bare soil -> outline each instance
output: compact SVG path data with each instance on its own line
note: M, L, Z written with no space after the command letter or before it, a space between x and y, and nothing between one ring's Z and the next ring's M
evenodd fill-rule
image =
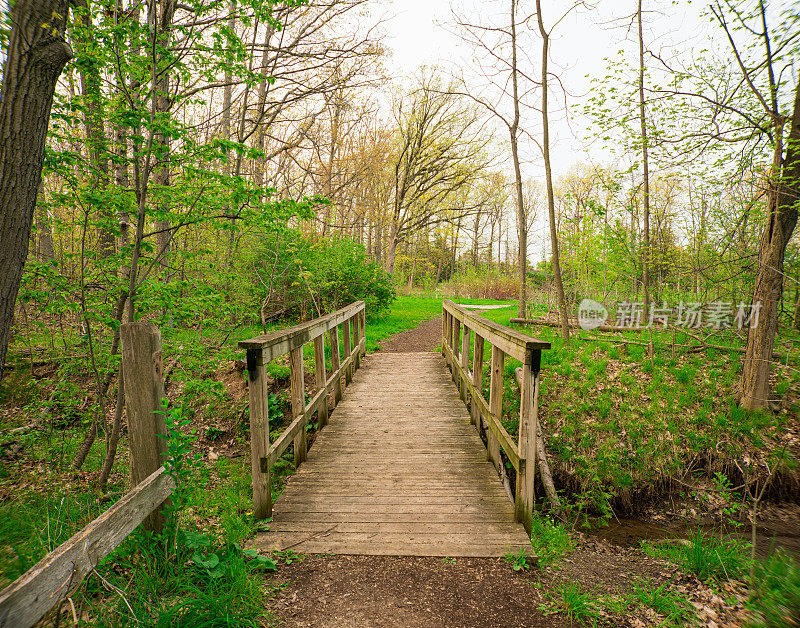
M442 337L442 316L424 321L416 328L401 332L392 336L381 343L381 350L385 352L409 352L432 351L441 343Z
M577 535L577 548L553 567L516 571L503 559L309 555L281 567L268 583L275 593L270 599L268 609L276 625L291 627L375 627L406 626L415 628L452 627L554 627L583 625L569 619L561 605L559 588L576 583L595 599L618 598L630 594L636 584L649 583L654 586L668 582L698 601L698 610L708 604L697 591L698 582L686 587L686 576L667 563L645 556L642 552ZM656 626L664 619L647 608L632 605L623 616L600 612L601 625L628 627ZM738 626L735 609L719 607L714 613L720 625Z

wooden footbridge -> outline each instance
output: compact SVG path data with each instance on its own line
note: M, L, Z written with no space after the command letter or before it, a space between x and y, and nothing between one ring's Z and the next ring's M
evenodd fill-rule
M361 301L314 321L241 342L246 351L249 377L254 511L258 518L272 517L268 530L255 539L254 547L313 553L442 556L497 556L529 547L535 461L535 443L540 355L550 344L499 325L447 301L443 304L443 357L433 352L373 354L365 358L364 305ZM272 359L289 353L293 422L270 446L265 365ZM504 362L507 355L522 362L523 370L518 439L512 439L501 422ZM297 469L273 506L271 468L291 444ZM314 394L306 404L303 345L314 343ZM484 353L491 355L489 401L483 396ZM320 429L309 451L306 425L316 417ZM515 468L512 479L507 478L505 460Z
M445 556L497 556L529 547L535 461L540 357L550 344L496 324L445 300L443 307L442 353L365 354L365 322L363 301L315 320L239 343L247 351L254 513L258 519L273 518L267 531L255 540L255 546L313 553ZM80 531L52 551L0 593L0 627L29 628L70 595L71 590L140 524L157 533L164 526L163 507L176 486L162 463L166 448L164 415L160 410L164 396L161 335L150 321L138 321L121 325L126 410L131 448L133 488ZM289 354L293 422L270 445L266 366L272 359ZM506 355L522 362L520 415L517 441L510 438L501 420ZM291 444L297 469L273 507L271 469ZM314 343L314 393L307 402L302 347ZM491 356L489 402L483 394L485 353ZM316 418L319 430L309 452L306 426ZM506 461L515 469L511 479L506 472Z

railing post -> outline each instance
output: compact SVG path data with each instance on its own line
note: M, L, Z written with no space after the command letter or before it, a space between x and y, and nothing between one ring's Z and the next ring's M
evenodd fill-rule
M459 361L459 345L461 326L461 322L454 317L453 333L451 346L454 360L452 367L452 379L458 386L459 382L458 371L457 365Z
M360 339L364 339L364 341L366 337L365 324L365 308L360 311L359 316L360 325L361 329ZM366 353L366 340L365 345L361 352L362 359Z
M361 355L360 346L361 332L360 313L356 313L352 319L353 323L352 327L353 329L353 343L355 352L354 361L354 371L358 370L360 365Z
M330 349L331 353L332 370L334 373L338 372L341 364L339 339L338 332L338 325L328 331ZM333 408L338 404L342 397L343 389L342 391L341 375L336 375L334 382L334 399Z
M121 327L122 353L122 364L125 380L124 390L131 456L131 479L133 488L163 465L167 446L165 421L160 401L164 398L162 345L160 331L151 321L124 323ZM148 530L158 532L162 531L165 521L163 504L144 520L143 527Z
M254 513L256 521L272 516L271 481L271 470L268 465L269 439L268 392L266 380L266 370L263 359L263 353L261 349L248 349L246 354L248 375L249 411L250 419L251 461Z
M471 423L477 426L479 431L481 430L481 420L480 407L475 396L482 396L483 374L484 346L484 338L477 333L476 330L473 353L472 380L474 390L474 394L471 403Z
M490 413L502 424L502 407L504 384L504 363L505 355L503 351L493 344L492 350L490 393L490 399L489 401ZM499 443L497 438L490 428L487 434L488 443L487 450L487 459L492 462L497 470L499 471L501 461L499 453Z
M443 334L442 345L443 353L446 359L446 363L450 366L450 358L449 354L444 347L451 348L452 330L452 318L451 314L444 310Z
M344 354L345 360L349 358L352 352L351 318L347 318L343 323ZM351 361L345 371L345 385L349 385L352 378L352 363Z
M538 396L541 350L528 350L522 369L521 394L518 449L520 457L525 460L520 466L517 477L515 503L515 520L522 522L529 535L531 534L533 508L535 496L534 481L536 465L536 443L538 427Z
M304 381L303 358L303 347L301 346L291 350L290 357L290 383L292 412L293 418L297 418L305 412L305 396ZM307 448L306 432L304 428L294 437L294 462L296 467L306 460Z
M461 347L460 356L460 361L461 371L458 378L458 382L460 390L460 397L463 402L466 403L468 390L467 380L469 376L469 358L470 336L470 329L464 324L463 326Z
M320 335L314 339L315 367L315 382L317 389L326 389L318 413L318 421L320 429L327 425L329 413L328 398L327 377L325 365L325 356L324 335Z

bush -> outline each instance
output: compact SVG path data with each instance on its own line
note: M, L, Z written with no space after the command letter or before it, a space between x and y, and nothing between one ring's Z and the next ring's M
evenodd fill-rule
M365 300L367 316L373 316L387 307L396 298L390 278L381 265L368 256L364 246L343 237L319 238L313 240L296 231L283 231L261 239L260 248L251 266L255 275L249 279L251 307L258 311L269 297L266 314L285 310L289 313L300 313L302 318L312 318L337 309L357 300Z

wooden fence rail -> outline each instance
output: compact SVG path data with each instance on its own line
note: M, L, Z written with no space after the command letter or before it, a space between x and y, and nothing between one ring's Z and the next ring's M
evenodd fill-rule
M530 535L534 497L534 477L536 465L536 437L538 425L538 397L541 350L550 348L550 344L496 323L446 300L443 304L443 333L442 350L464 402L469 404L473 424L487 434L487 457L498 471L502 471L500 453L501 449L516 470L515 515ZM502 404L504 388L504 365L506 355L519 360L523 367L518 439L516 444L502 424ZM490 393L488 402L483 395L484 342L491 343ZM471 368L470 363L471 335L474 339Z
M328 315L298 325L240 342L239 346L246 350L249 385L249 400L254 517L261 520L272 515L271 469L290 444L293 444L295 466L305 461L307 451L306 426L313 414L317 413L320 430L326 424L330 412L341 399L343 390L342 377L348 385L365 352L365 303L358 301ZM266 366L271 360L289 353L291 398L293 421L270 446L269 439L268 391L266 385ZM315 377L316 393L306 404L303 364L303 345L313 341L315 358ZM325 366L325 334L330 346L332 373L328 377ZM340 356L338 328L342 326L344 355ZM333 405L329 407L329 395L333 390Z

